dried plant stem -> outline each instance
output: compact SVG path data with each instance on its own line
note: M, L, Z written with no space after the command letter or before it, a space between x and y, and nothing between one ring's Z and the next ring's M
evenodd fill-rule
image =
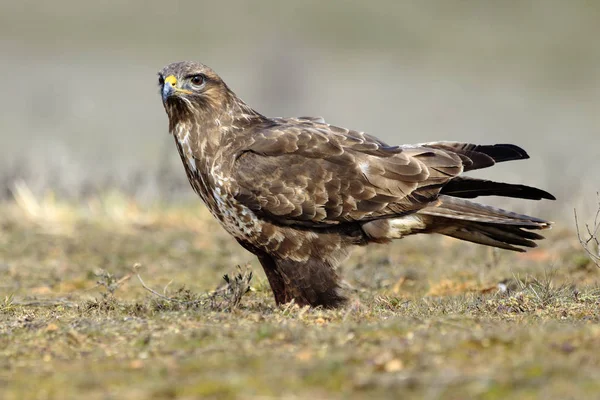
M152 294L164 300L171 302L175 302L181 304L197 304L201 302L201 300L189 301L184 301L174 298L172 298L158 292L146 285L144 281L139 273L139 269L141 268L141 264L135 263L133 267L135 273L143 288ZM164 288L166 294L166 290L170 283Z
M252 271L248 268L244 271L238 266L240 272L231 279L227 274L223 277L227 284L216 290L202 296L196 300L188 301L167 296L166 291L171 282L164 287L162 294L146 285L139 272L141 265L137 262L133 267L134 272L141 284L143 288L155 296L167 301L185 305L201 305L209 302L212 309L229 310L236 308L239 304L244 294L251 290L250 283L252 276ZM221 301L217 301L220 297Z
M587 233L587 237L582 237L576 209L574 209L574 215L577 234L578 239L582 247L588 256L596 266L600 268L600 239L599 235L600 231L600 193L597 193L598 199L598 208L595 215L594 222L592 227L586 223L585 225ZM596 249L594 252L591 247L595 245Z

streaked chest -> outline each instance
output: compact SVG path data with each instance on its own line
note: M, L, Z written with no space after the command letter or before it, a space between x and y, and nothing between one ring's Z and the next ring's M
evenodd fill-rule
M211 213L232 236L244 240L249 240L262 230L262 223L251 210L236 200L232 190L235 184L230 174L222 170L222 165L226 160L214 155L206 154L206 148L200 143L193 142L193 135L185 125L177 126L174 134L176 143L190 183L194 190L203 200Z

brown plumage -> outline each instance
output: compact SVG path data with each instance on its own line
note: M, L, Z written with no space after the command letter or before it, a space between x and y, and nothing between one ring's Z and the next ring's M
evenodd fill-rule
M548 228L551 222L475 203L465 199L491 195L529 199L555 199L550 193L532 187L488 181L462 176L463 172L489 167L498 162L526 159L529 155L522 149L512 144L480 145L451 142L436 142L393 147L370 135L330 125L320 118L268 118L255 111L238 98L211 68L193 61L170 64L159 73L159 82L164 106L169 118L169 130L173 135L191 185L223 227L245 248L259 257L278 304L294 301L301 305L336 307L345 300L338 292L340 282L335 269L346 256L351 246L385 242L416 233L438 233L476 243L517 251L536 246L535 241L543 237L531 231Z

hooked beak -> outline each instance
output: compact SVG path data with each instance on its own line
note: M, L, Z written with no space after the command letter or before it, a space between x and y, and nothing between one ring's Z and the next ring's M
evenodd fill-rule
M180 94L192 94L192 92L188 90L182 89L178 87L178 81L174 75L170 75L165 78L163 87L162 88L162 99L164 104L169 97Z

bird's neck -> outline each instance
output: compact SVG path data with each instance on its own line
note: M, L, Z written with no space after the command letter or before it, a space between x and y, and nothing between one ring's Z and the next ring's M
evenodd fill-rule
M239 138L239 133L252 125L263 123L268 119L254 110L234 95L231 100L219 107L207 107L191 110L187 108L179 110L177 119L171 119L169 129L179 144L187 148L193 153L194 157L210 161L208 158L216 156L233 141Z

